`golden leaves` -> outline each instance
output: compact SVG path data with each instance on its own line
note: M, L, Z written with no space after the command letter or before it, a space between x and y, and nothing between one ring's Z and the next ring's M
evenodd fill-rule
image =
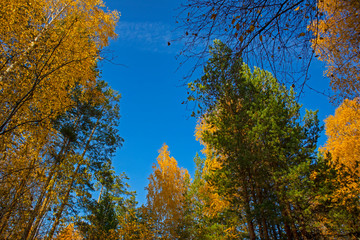
M85 89L94 85L96 74L93 70L98 59L99 49L106 46L110 37L115 37L114 29L117 18L117 12L107 13L98 8L102 3L96 0L88 1L68 1L62 0L55 3L47 1L10 1L6 0L1 2L4 12L0 11L4 21L0 21L0 34L3 47L0 51L0 62L4 67L0 74L2 93L0 97L1 107L0 105L1 119L8 119L7 128L15 127L27 121L34 121L49 117L55 117L65 111L73 103L68 94L75 85L80 83ZM36 111L29 111L30 108L36 108ZM13 14L4 14L12 10Z
M346 202L350 199L358 198L360 191L360 185L359 181L360 173L360 167L359 163L360 155L360 108L359 99L355 99L353 100L345 100L336 110L334 115L328 117L325 121L326 134L328 138L327 142L322 150L323 152L328 151L331 153L331 167L338 171L338 176L335 180L339 186L333 195L334 201L341 201L344 206L347 206Z
M338 161L354 171L360 170L360 166L358 166L358 161L360 158L360 111L359 98L354 100L346 100L337 108L334 116L330 116L325 120L326 132L327 137L328 135L328 140L325 146L326 150L331 152L334 161Z
M79 101L85 101L92 97L101 101L101 97L89 93L94 93L97 75L95 68L99 58L100 50L108 44L109 38L115 37L115 27L118 17L117 12L104 11L102 1L96 0L59 0L55 1L39 0L1 0L0 5L0 63L2 67L0 71L0 139L0 151L3 157L0 166L0 175L5 176L0 182L0 189L8 193L0 192L2 203L12 198L26 210L34 207L33 199L43 185L44 176L50 169L44 162L45 156L55 154L54 142L59 140L58 132L54 128L54 119L74 106L75 102L73 98L75 86L79 86L79 91L83 94ZM23 222L29 216L19 216ZM15 196L10 196L10 192L16 192ZM6 182L16 183L10 185Z
M74 224L69 224L67 227L62 230L55 240L80 240L82 239L81 235L78 230L77 231L74 227Z
M146 207L150 213L151 219L158 224L157 228L161 230L163 233L171 238L175 238L176 234L176 230L180 224L184 216L184 210L183 206L184 202L184 196L186 189L186 181L189 177L187 170L179 168L176 160L172 157L170 157L170 153L166 144L159 150L159 155L157 159L157 165L153 165L153 172L149 178L149 184L147 188L148 192L147 197L147 205Z

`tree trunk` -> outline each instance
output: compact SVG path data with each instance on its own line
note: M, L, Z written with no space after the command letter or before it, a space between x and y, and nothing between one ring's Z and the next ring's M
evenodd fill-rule
M98 118L96 123L92 130L82 154L80 158L81 159L78 164L72 176L70 184L68 186L67 190L66 190L64 199L55 215L55 220L49 233L47 238L48 240L52 239L53 236L60 221L60 219L64 210L66 205L67 205L71 190L72 190L74 182L75 182L78 172L84 161L84 157L87 150L92 139L92 137L100 121L100 118Z

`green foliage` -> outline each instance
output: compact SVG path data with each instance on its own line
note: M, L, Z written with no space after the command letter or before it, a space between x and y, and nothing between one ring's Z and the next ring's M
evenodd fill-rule
M101 198L99 202L93 201L87 202L87 208L90 213L85 219L89 222L82 222L78 223L79 228L82 235L87 239L96 240L100 240L105 238L103 237L109 235L110 231L116 229L118 225L118 222L116 217L115 206L114 202L113 202L109 193L105 192Z
M304 210L309 207L310 203L307 198L310 189L302 187L309 179L311 163L316 162L316 144L321 128L315 112L308 111L302 124L300 117L300 106L295 100L295 94L292 89L288 90L275 79L270 73L257 68L252 71L241 59L234 57L230 49L219 41L215 41L214 46L210 48L211 57L204 69L204 76L189 85L193 93L192 97L196 99L205 122L215 129L215 131L203 131L202 136L202 141L212 148L220 158L222 164L221 168L211 173L208 181L215 186L219 194L231 199L232 210L247 221L248 234L250 239L255 239L257 234L262 238L281 238L285 236L296 239L306 235L313 236L313 228L306 232L307 222L295 213L299 209Z

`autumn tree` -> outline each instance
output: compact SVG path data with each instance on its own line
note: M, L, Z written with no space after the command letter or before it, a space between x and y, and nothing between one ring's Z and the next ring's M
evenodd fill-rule
M327 195L331 202L332 207L338 210L338 214L333 214L327 217L328 225L331 233L341 232L345 236L359 237L360 235L358 228L359 222L360 204L359 193L360 182L359 153L358 149L359 139L359 115L360 111L359 98L352 100L345 100L336 110L334 115L328 117L325 121L326 134L328 138L326 143L322 151L330 155L330 159L328 163L331 169L337 173L336 177L328 180L337 188Z
M76 1L68 0L52 1L33 0L29 1L1 1L0 6L0 40L1 44L0 57L0 160L0 187L3 192L0 219L0 234L6 238L11 236L15 238L27 238L38 232L33 226L44 222L44 214L40 214L40 219L36 219L34 214L45 213L47 208L45 202L51 202L48 193L53 195L53 183L54 171L58 177L63 173L59 169L67 173L62 176L68 176L72 164L78 162L82 154L69 154L73 149L68 147L69 143L74 141L73 137L64 132L63 141L59 140L61 133L54 125L54 121L71 109L78 107L74 93L75 89L80 86L81 97L78 101L86 102L91 97L100 104L100 91L92 91L96 88L98 72L95 67L100 58L100 52L108 43L109 39L115 37L115 24L118 18L117 13L105 10L102 1ZM72 121L75 127L79 119L75 117ZM64 163L63 168L59 168L60 162Z
M336 110L334 115L328 117L325 121L326 125L326 134L328 138L324 150L331 152L332 159L334 160L334 164L344 165L354 174L354 178L360 178L359 159L358 157L360 153L358 148L359 140L359 123L360 119L359 118L360 108L359 99L355 99L353 100L345 100Z
M150 219L149 213L145 206L137 207L133 204L131 205L127 205L127 207L123 214L118 215L120 227L117 232L117 236L119 236L125 240L141 240L154 239L156 234L152 230L153 225ZM134 204L135 199L132 199Z
M27 127L33 127L49 118L53 119L71 106L70 92L76 83L86 86L95 85L96 72L92 71L100 57L99 53L101 49L107 45L109 38L115 37L114 29L117 18L117 12L110 12L102 10L104 6L101 0L87 1L76 1L64 0L56 1L33 0L29 1L2 1L0 6L1 26L0 35L2 47L0 53L1 110L0 135Z
M316 37L312 42L314 49L319 56L319 59L325 62L327 66L326 75L331 80L330 85L337 95L337 99L350 98L359 97L360 89L359 81L360 77L359 73L360 69L359 63L360 57L360 37L359 39L360 29L359 25L360 17L360 3L355 0L324 0L318 2L319 11L326 16L322 19L315 19L310 27Z
M1 232L2 236L10 235L14 238L33 239L37 234L44 235L49 234L54 235L59 227L69 216L69 210L74 211L84 199L91 197L91 182L102 175L107 176L111 165L111 159L117 147L121 145L122 139L118 134L117 126L119 119L119 109L118 102L120 96L110 88L103 81L98 81L93 97L86 102L82 102L82 87L74 89L72 98L76 105L52 122L55 132L44 147L39 150L41 154L38 158L32 159L32 155L24 155L32 161L28 163L29 168L25 168L20 174L13 174L13 168L2 168L3 172L10 171L9 175L4 175L2 186L2 211L0 216ZM10 184L13 179L20 179L17 183ZM10 153L8 164L13 164ZM8 194L13 191L18 194Z
M183 208L185 200L184 197L187 190L186 182L189 177L189 175L187 171L178 167L177 162L173 157L170 157L170 153L166 144L159 150L159 155L157 159L157 164L153 166L153 172L149 178L149 184L147 188L147 202L145 207L149 217L149 221L153 224L152 230L155 235L155 239L178 239L182 230L182 223L185 217Z

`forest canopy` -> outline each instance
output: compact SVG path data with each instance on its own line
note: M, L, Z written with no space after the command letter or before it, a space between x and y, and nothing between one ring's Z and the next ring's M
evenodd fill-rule
M114 168L116 153L124 142L119 126L121 94L102 79L102 63L106 47L117 37L116 26L119 20L119 12L108 10L102 0L1 0L0 8L0 239L45 240L182 239L206 240L233 239L265 240L360 239L360 170L359 163L360 99L359 92L360 2L355 0L186 0L178 12L178 28L182 33L183 48L178 55L184 56L183 61L193 63L192 70L200 69L202 74L186 76L188 97L181 100L195 107L191 115L197 120L194 136L202 147L201 153L194 152L193 165L195 169L193 176L169 152L173 147L163 143L149 173L145 202L137 203L136 192L131 191L126 173ZM307 110L300 103L302 94L308 85L310 63L319 60L325 64L324 75L329 79L333 94L329 100L337 107L334 114L326 117L323 123L319 116L322 110ZM321 145L318 141L325 132L326 142ZM136 162L130 162L138 167L144 167Z

